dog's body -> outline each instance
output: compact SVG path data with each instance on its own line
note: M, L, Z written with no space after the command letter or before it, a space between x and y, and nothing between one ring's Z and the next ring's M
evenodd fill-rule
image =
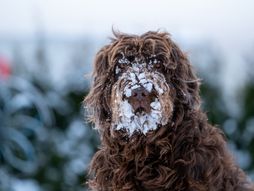
M93 158L91 165L92 178L89 182L90 188L100 191L162 191L166 190L197 191L235 191L254 190L252 185L247 179L243 171L236 165L226 147L223 133L218 129L208 124L206 115L200 110L199 81L192 69L186 56L170 38L168 33L148 32L141 36L129 35L117 33L111 44L104 47L98 52L95 62L94 74L94 82L91 90L85 101L86 106L93 111L93 120L100 133L102 145Z

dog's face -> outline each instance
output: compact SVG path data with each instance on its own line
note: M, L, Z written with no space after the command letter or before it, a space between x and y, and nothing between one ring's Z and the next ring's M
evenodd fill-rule
M173 103L174 91L170 87L171 85L167 82L165 77L167 58L166 56L168 52L167 47L162 47L164 51L156 52L156 44L152 44L149 39L143 41L132 40L134 41L120 42L118 46L120 47L115 53L112 60L114 71L115 79L112 85L111 96L111 100L110 104L112 108L112 130L126 130L129 135L132 135L134 132L146 134L149 130L154 130L159 126L167 124L171 116L173 109Z
M111 45L106 46L98 53L95 63L94 78L95 76L94 84L90 92L85 101L94 110L95 120L100 129L100 124L104 124L106 121L110 123L110 132L121 131L131 136L136 133L140 133L145 135L149 132L173 122L174 110L179 110L182 106L193 108L198 105L198 86L196 78L191 69L187 59L175 44L170 39L167 33L149 32L141 36L136 36L117 34Z

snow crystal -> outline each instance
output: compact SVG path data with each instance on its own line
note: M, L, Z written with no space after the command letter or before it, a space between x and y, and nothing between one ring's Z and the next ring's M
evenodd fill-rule
M151 114L151 118L155 120L158 120L160 116L156 113L154 112L152 113Z
M119 67L117 65L115 72L117 74L121 71Z
M146 77L144 71L142 74L141 72L138 76L138 79L141 80L145 78Z
M150 92L151 92L153 87L152 83L147 83L143 85L149 93Z
M158 84L155 84L155 89L159 94L159 95L163 94L164 90L163 92L163 89L158 86Z
M135 85L130 88L132 89L136 89L140 87L140 85L136 85L138 84Z
M140 82L140 84L144 84L147 83L147 79L142 79L138 82Z
M153 109L158 110L162 109L161 108L161 106L159 102L152 102L150 105Z
M136 81L136 75L134 73L130 73L130 76L131 80L135 81L134 80Z
M126 88L124 92L125 92L125 96L128 97L130 97L132 94L132 90L128 88Z
M135 114L132 112L132 107L128 102L126 99L125 101L123 101L122 105L122 109L123 113L121 114L125 115L123 116L129 119L130 118Z

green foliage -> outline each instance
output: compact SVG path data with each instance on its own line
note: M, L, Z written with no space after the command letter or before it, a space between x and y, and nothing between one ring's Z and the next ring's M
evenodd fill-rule
M241 92L239 104L242 107L238 109L241 111L239 116L233 117L227 108L225 99L223 99L223 96L219 87L215 85L205 81L201 88L201 95L203 102L203 110L207 112L208 118L211 124L218 126L220 128L222 128L225 133L230 144L233 153L235 157L239 162L240 166L250 174L253 179L254 167L254 98L254 83L247 83L243 88Z
M84 190L89 162L99 143L98 136L91 126L85 122L84 111L82 104L83 99L88 92L88 88L84 85L80 87L80 83L73 79L71 85L59 90L56 86L52 85L48 76L49 68L44 65L48 61L44 46L39 46L38 50L37 59L38 68L37 73L30 73L25 69L18 71L6 81L1 81L0 88L0 191L16 191L18 186L25 189L28 184L33 191L52 191L61 190L65 191L78 190ZM237 117L233 117L227 108L227 99L224 99L221 87L204 76L204 80L201 89L201 96L203 101L202 108L207 112L210 123L217 125L224 130L229 141L229 145L232 149L240 163L248 173L254 174L254 84L250 82L244 86L239 97L241 109L241 115ZM16 65L20 66L25 62L19 54ZM220 64L219 59L212 55L212 61L216 61L217 65ZM81 70L77 67L73 74L75 75ZM213 65L214 72L219 71ZM79 60L79 67L83 60ZM44 75L40 75L42 70Z

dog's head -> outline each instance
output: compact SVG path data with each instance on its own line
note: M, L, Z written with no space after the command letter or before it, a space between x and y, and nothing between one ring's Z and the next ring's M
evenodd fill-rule
M93 111L93 119L99 129L103 131L105 127L110 128L110 132L119 131L126 133L130 136L137 133L145 134L162 126L168 126L179 122L183 117L185 112L199 108L199 104L198 80L193 72L188 60L186 56L170 38L168 33L156 32L148 32L140 36L115 33L115 37L110 44L102 48L98 53L95 60L94 74L94 82L91 90L85 101L86 105Z

